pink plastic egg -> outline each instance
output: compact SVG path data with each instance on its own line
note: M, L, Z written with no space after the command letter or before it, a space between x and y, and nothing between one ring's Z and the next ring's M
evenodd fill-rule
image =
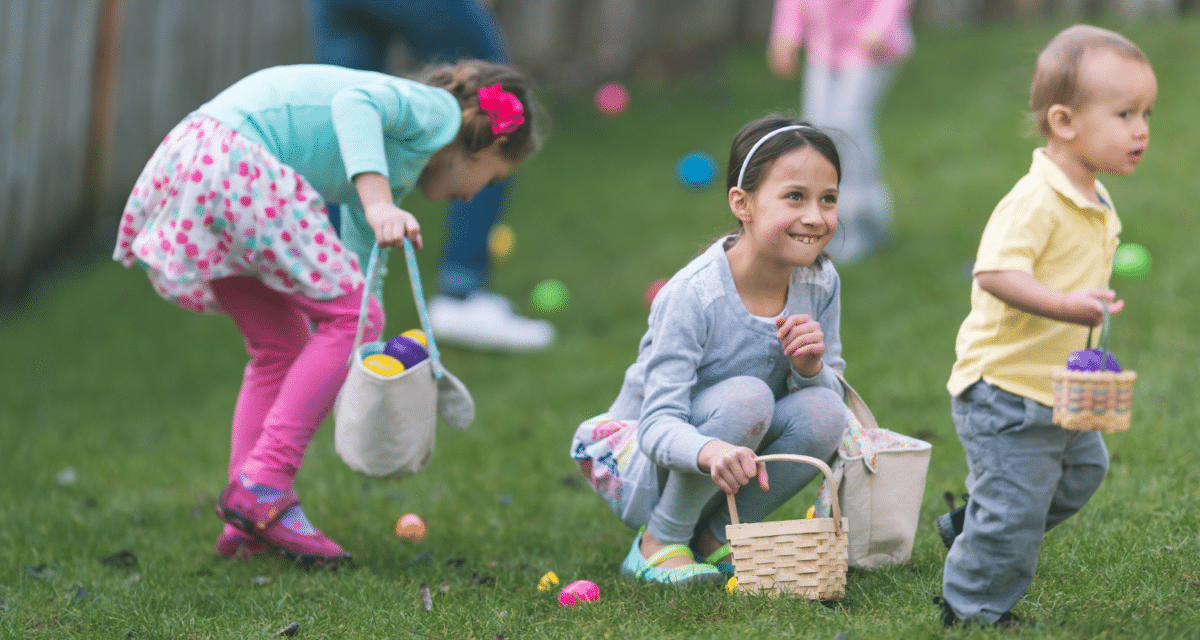
M601 86L596 92L594 98L595 105L600 112L607 116L619 116L627 107L630 99L627 89L621 84L614 82L610 82Z
M598 586L593 582L586 580L578 580L569 584L561 590L558 596L558 601L561 607L573 607L585 601L597 601L601 595Z

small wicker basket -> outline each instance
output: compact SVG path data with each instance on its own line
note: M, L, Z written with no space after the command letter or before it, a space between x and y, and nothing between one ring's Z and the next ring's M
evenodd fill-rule
M1064 429L1113 433L1130 429L1133 385L1138 375L1133 370L1116 373L1110 371L1090 372L1071 371L1064 368L1052 370L1051 375L1054 397L1053 422Z
M1055 424L1065 429L1084 431L1120 432L1130 429L1133 386L1137 378L1136 371L1107 372L1109 323L1110 318L1107 304L1103 304L1104 321L1102 334L1101 371L1074 371L1063 368L1057 368L1051 371L1051 377L1054 402L1052 419ZM1091 336L1089 331L1088 345L1091 349Z
M739 523L734 496L727 496L732 525L727 525L726 532L731 549L738 591L762 592L774 595L802 596L814 600L829 600L841 598L845 592L848 551L848 521L842 518L833 473L825 462L808 456L784 454L757 456L756 462L780 460L806 463L816 467L823 473L830 487L832 517L757 523Z

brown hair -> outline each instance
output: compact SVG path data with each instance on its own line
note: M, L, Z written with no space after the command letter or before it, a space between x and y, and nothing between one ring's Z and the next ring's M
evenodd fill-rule
M757 142L772 131L790 126L799 126L803 127L778 134L768 139L755 151L746 168L741 187L747 192L755 192L776 159L795 149L811 146L834 166L839 184L842 176L839 153L832 139L822 131L801 120L780 114L772 114L751 122L741 128L732 142L727 169L727 191L738 185L738 177L747 155Z
M498 84L506 91L516 96L522 104L525 121L516 131L506 135L507 139L500 148L501 154L507 159L519 162L540 149L548 119L543 108L532 96L532 82L522 73L510 67L481 60L468 59L452 64L438 64L426 68L415 75L414 79L426 84L445 89L457 98L463 113L463 123L456 139L468 153L476 153L488 147L499 137L493 134L490 121L479 105L478 89Z
M1125 36L1110 30L1088 25L1078 24L1063 30L1050 41L1038 57L1031 87L1031 109L1034 122L1041 133L1047 136L1051 134L1047 115L1050 108L1057 104L1078 108L1083 102L1085 96L1079 84L1079 71L1086 54L1099 50L1108 50L1127 58L1150 64L1143 51Z

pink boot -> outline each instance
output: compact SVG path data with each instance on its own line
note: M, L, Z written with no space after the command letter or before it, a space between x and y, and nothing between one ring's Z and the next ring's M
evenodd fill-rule
M254 556L276 553L274 549L264 542L243 533L239 530L227 524L222 533L216 540L215 549L215 556L241 561L247 560Z
M336 568L340 563L350 563L352 555L311 526L307 531L295 531L278 520L290 508L298 504L298 499L293 491L288 491L275 500L263 503L258 503L258 496L246 489L240 481L232 481L223 492L216 507L217 514L229 524L286 555L303 566Z

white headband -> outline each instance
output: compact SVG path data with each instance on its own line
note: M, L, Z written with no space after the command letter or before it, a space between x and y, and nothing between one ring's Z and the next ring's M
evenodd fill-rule
M758 140L751 148L744 160L739 174L736 186L742 188L743 179L749 162L754 153L757 151L762 144L772 137L780 133L792 130L798 130L803 129L814 130L813 127L805 125L791 125L776 129L768 133Z

